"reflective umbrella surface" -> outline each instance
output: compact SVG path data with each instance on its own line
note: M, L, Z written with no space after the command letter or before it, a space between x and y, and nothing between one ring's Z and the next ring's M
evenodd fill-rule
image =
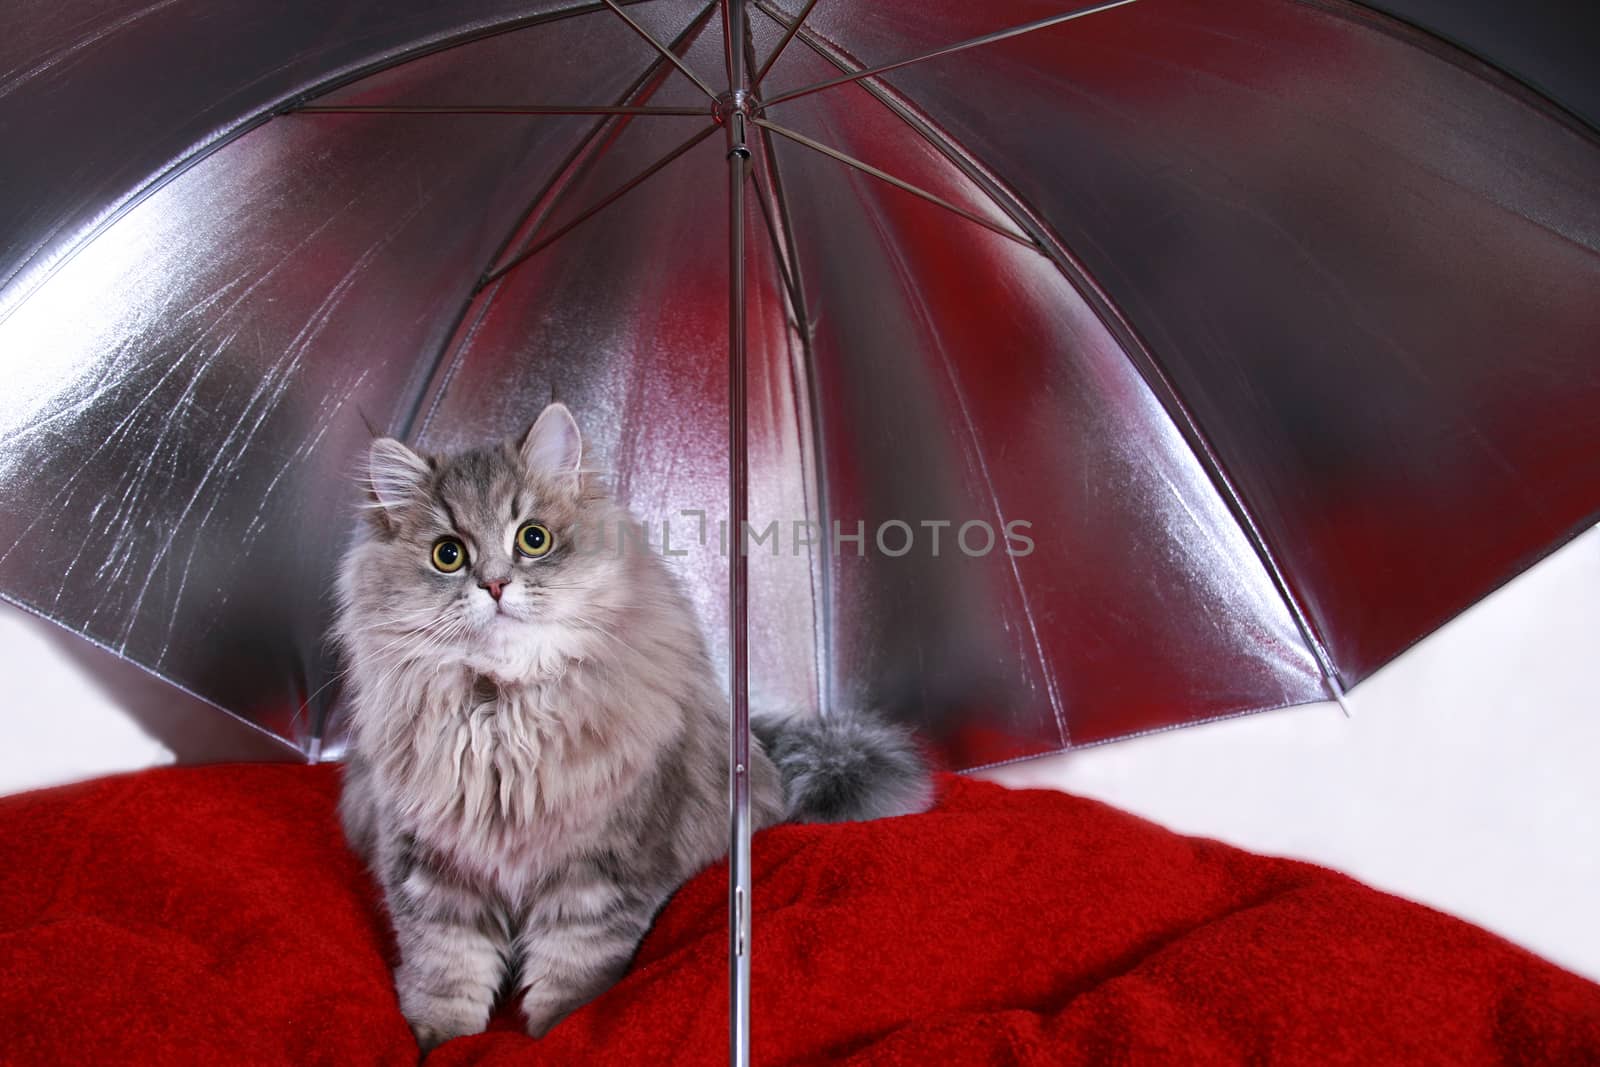
M736 703L821 711L872 704L919 726L953 766L968 767L1338 695L1595 519L1600 502L1600 166L1592 80L1540 45L1550 23L1478 18L1484 5L1398 4L1406 22L1342 0L1126 0L1110 3L793 0L465 0L461 3L23 0L0 50L0 359L0 594L317 756L339 752L338 671L324 641L333 571L352 526L355 461L374 429L442 450L519 431L552 398L577 410L594 461L685 579ZM1505 51L1489 58L1562 98L1555 102L1444 38ZM726 532L746 512L757 539L742 558Z

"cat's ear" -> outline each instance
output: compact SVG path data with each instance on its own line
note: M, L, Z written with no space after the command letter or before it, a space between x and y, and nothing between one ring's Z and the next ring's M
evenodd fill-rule
M378 516L387 518L401 509L422 499L424 486L430 473L428 461L397 440L385 436L374 440L369 448L364 482L374 511Z
M559 402L549 404L522 439L519 449L522 459L530 470L553 474L577 474L582 456L582 440L577 424L567 407Z

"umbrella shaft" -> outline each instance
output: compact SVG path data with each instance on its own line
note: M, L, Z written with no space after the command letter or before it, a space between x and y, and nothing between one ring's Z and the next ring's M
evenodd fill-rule
M748 504L745 203L744 197L751 156L745 141L748 100L744 54L745 33L743 0L724 0L723 6L729 89L717 106L727 134L729 172L729 518L732 540L729 583L730 711L730 875L729 900L730 972L730 1065L748 1067L750 1044L750 908L751 904L748 667L748 566L743 544Z

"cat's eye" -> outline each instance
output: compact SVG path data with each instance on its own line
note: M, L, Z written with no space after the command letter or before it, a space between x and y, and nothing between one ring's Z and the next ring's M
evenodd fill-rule
M453 537L443 537L434 544L431 554L431 561L436 569L445 573L453 573L459 571L467 561L467 552L461 541Z
M519 555L531 558L538 558L547 554L553 546L553 537L547 526L534 522L528 522L518 527L514 544Z

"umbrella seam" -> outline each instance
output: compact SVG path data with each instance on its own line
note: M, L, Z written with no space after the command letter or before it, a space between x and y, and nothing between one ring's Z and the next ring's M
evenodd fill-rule
M794 335L800 340L798 366L791 347L790 378L799 380L795 395L796 414L797 429L802 426L801 454L806 460L809 476L803 468L802 476L822 531L831 529L822 441L819 406L808 309L791 217L769 132L757 126L757 139L761 147L761 158L768 175L768 185L787 252L792 289L789 293L795 317ZM828 551L813 553L810 577L813 594L813 656L817 677L815 697L818 711L823 717L832 713L833 656L832 641L832 570ZM777 234L772 235L776 253L781 259L785 250L777 248Z

